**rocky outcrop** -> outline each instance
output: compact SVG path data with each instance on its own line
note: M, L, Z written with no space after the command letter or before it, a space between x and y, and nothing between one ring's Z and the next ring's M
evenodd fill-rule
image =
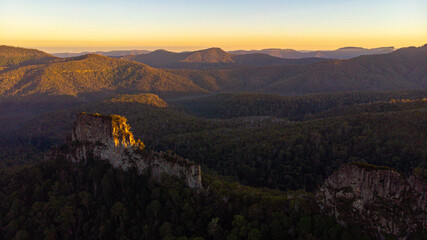
M393 169L360 163L350 163L344 165L325 180L324 184L320 189L316 195L316 200L321 209L329 215L333 215L341 224L348 225L356 224L363 227L367 232L374 233L376 238L382 239L387 235L394 235L400 239L406 239L415 232L426 228L427 222L426 208L427 200L426 184L425 179L413 176L406 178Z
M190 162L191 161L170 153L149 151L144 150L144 144L139 140L135 140L125 117L114 115L107 116L96 114L91 114L81 113L77 117L72 133L67 139L65 150L58 151L54 154L61 154L68 160L74 163L81 163L85 164L89 159L95 159L107 161L114 167L126 171L132 168L136 168L140 174L148 171L156 180L161 181L162 174L175 176L185 181L186 185L197 189L202 187L201 180L201 170L200 166Z

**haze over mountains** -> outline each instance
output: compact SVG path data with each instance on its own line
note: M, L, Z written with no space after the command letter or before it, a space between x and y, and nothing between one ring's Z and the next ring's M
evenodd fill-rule
M336 50L310 51L298 51L291 49L274 49L276 48L257 50L242 50L230 51L230 53L237 54L243 54L262 53L277 57L284 58L296 59L305 58L310 58L314 57L319 58L342 59L347 59L357 57L362 55L383 54L390 53L396 50L394 47L384 47L368 49L359 47L344 47Z
M301 64L312 63L321 61L326 59L316 58L294 59L284 59L267 55L262 53L256 53L240 55L228 53L219 48L211 48L192 52L187 52L177 53L164 50L159 50L146 54L122 56L121 59L131 60L143 63L153 67L161 68L180 69L206 69L223 68L239 66L269 66L278 65Z
M368 48L354 47L345 47L334 50L300 51L292 49L282 49L274 48L258 50L237 50L229 51L227 53L241 55L258 53L280 58L289 59L316 58L337 59L347 59L357 57L362 55L383 54L392 52L396 50L394 47L383 47L367 49ZM103 51L89 52L71 53L67 52L59 53L52 53L52 55L63 58L68 57L74 57L92 53L106 56L117 57L123 57L132 59L133 58L127 55L136 55L160 52L154 55L159 57L160 53L167 54L165 53L170 53L169 55L175 54L177 58L182 60L192 53L196 55L201 52L211 50L219 50L216 48L195 51L173 52L161 49L153 51L143 50L127 50ZM144 58L140 57L146 61L151 61L149 57ZM177 57L179 53L181 57Z
M151 52L147 50L115 50L113 51L104 51L88 52L72 53L68 52L60 53L52 53L53 56L64 58L70 57L74 57L81 56L87 54L97 54L105 56L115 57L119 57L128 55L132 55L145 54Z
M248 65L227 69L216 68L208 70L166 69L156 69L141 63L93 54L70 58L56 58L48 54L35 50L29 50L4 46L0 47L2 55L4 69L0 73L0 96L7 96L40 94L77 96L91 94L101 94L151 92L165 96L186 96L228 91L268 92L289 95L349 91L383 91L413 89L423 89L427 87L426 66L427 46L420 47L403 48L388 54L362 56L347 60L331 60L308 64L269 66L250 66L250 61L245 58L252 55L230 55L218 49L210 49L214 54L205 54L201 52L183 54L171 54L177 58L162 58L169 52L153 52L159 55L158 63L165 59L172 61L163 64L174 64L178 62L185 64L223 64L245 60Z

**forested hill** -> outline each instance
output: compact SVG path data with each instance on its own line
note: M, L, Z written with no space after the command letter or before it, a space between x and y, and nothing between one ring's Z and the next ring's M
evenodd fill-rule
M46 53L35 49L30 49L14 47L10 46L0 45L0 71L2 67L6 67L23 65L28 64L38 63L57 58L54 56Z
M69 58L55 58L35 50L25 50L21 53L5 54L7 60L0 68L0 198L0 239L193 239L370 239L356 226L341 227L332 217L324 217L314 202L313 195L326 178L345 163L360 162L393 168L403 176L427 177L427 151L426 46L417 48L404 48L389 54L364 56L348 60L335 60L303 65L234 68L218 70L156 69L141 63L93 54ZM125 115L133 125L132 132L144 141L147 150L166 151L193 161L203 167L203 187L198 193L188 188L174 178L166 178L160 183L153 182L148 174L139 175L134 168L125 173L88 156L85 163L72 165L61 156L41 161L47 150L62 143L72 128L75 116L82 112ZM410 239L424 239L425 232L414 232ZM347 188L340 188L336 195L349 196ZM371 209L387 216L383 208ZM372 91L400 90L396 92L374 92ZM58 149L71 150L65 144ZM337 204L337 209L349 206ZM313 94L304 96L282 96L306 94ZM86 143L74 142L79 146Z
M108 163L91 159L84 165L73 165L62 159L54 159L28 167L0 173L0 239L141 239L149 240L164 239L198 240L235 239L306 239L311 238L336 240L340 239L357 240L366 240L371 239L356 226L344 227L338 224L333 217L322 216L311 195L302 191L286 192L248 187L207 175L203 175L203 185L207 187L197 192L187 188L175 178L164 177L161 183L157 183L147 175L139 176L136 171L125 172L113 169Z
M271 66L278 65L301 64L313 63L328 60L323 58L314 58L316 57L301 59L286 59L275 57L262 53L258 53L239 55L226 52L219 48L211 48L202 50L190 52L180 52L182 53L171 52L164 50L157 50L148 54L130 55L121 57L121 59L131 60L143 63L153 67L179 69L217 69L234 67L239 66Z
M291 49L274 49L276 48L257 50L252 50L248 51L242 50L230 51L230 53L239 54L263 53L272 56L284 58L291 58L295 59L315 57L321 58L340 59L347 59L357 57L362 55L383 54L392 52L396 49L393 47L384 47L368 49L359 47L345 47L330 51L310 51L304 52Z
M62 142L64 137L72 128L75 115L81 112L93 112L125 115L133 125L133 133L144 140L148 148L167 151L171 149L175 152L202 165L203 169L210 169L223 175L232 176L245 184L283 189L292 189L305 188L311 191L344 162L359 161L392 167L407 174L417 167L426 168L426 142L425 129L427 101L421 99L392 101L384 94L382 102L351 104L346 102L353 94L327 96L299 98L297 102L292 98L288 102L280 101L276 104L266 101L263 106L269 111L269 104L277 108L276 113L285 114L288 119L273 117L267 112L259 112L257 117L250 112L242 111L239 118L227 119L204 119L183 113L177 102L165 104L163 100L151 95L123 95L107 100L43 114L25 122L23 126L13 129L13 133L0 138L0 146L8 150L0 153L1 166L15 165L25 162L32 162L47 149L54 145ZM265 98L279 99L282 97L269 95ZM218 108L220 114L215 116L223 116L222 108ZM248 106L254 106L252 101L248 101ZM249 109L241 102L242 109ZM406 98L410 99L410 93L406 93ZM376 98L369 95L365 98ZM235 105L229 104L232 110ZM358 97L363 100L363 95Z
M374 92L354 92L323 94L318 94L299 96L284 96L272 94L248 93L223 93L201 97L177 99L171 100L170 102L183 106L188 113L201 117L226 119L239 117L256 116L271 116L293 120L300 120L308 117L313 114L316 114L328 110L330 111L338 107L353 109L351 105L368 104L376 102L389 102L395 99L399 100L404 99L410 100L427 98L427 90L414 90L412 91Z
M55 95L69 95L74 96L88 94L95 96L94 94L109 94L113 92L123 92L127 93L138 92L149 92L169 94L189 94L206 93L208 91L196 85L190 78L181 76L169 71L156 69L140 63L126 61L94 54L90 54L72 58L58 59L47 64L33 65L7 70L0 72L0 95L12 96L15 95L30 95L34 94Z
M174 178L166 178L159 184L152 181L148 175L138 176L136 170L125 172L113 169L108 164L88 158L85 165L72 165L60 158L44 161L32 166L0 169L0 234L6 239L29 239L33 238L72 239L116 239L122 237L133 239L171 239L175 238L189 239L276 239L369 239L355 224L347 227L339 226L332 217L327 218L320 213L311 194L333 171L346 162L366 162L395 168L404 175L416 172L421 175L426 174L426 138L425 134L426 104L425 100L382 102L374 104L398 106L392 109L375 106L375 111L361 112L352 115L336 114L332 117L294 123L281 119L273 119L244 117L230 120L206 120L180 112L179 107L165 106L164 101L156 96L149 95L123 95L94 104L49 113L32 120L20 132L34 136L29 146L24 145L24 139L14 143L12 138L0 138L0 142L5 141L10 144L22 143L13 156L22 160L22 153L31 155L33 162L38 152L30 152L35 148L43 149L59 142L70 129L76 112L84 111L125 114L134 125L135 136L141 136L150 149L171 150L203 165L203 189L199 192L192 191ZM246 187L223 179L234 179L243 184L281 189L287 192L262 188ZM422 232L416 232L412 239L422 239ZM13 150L13 146L6 146L6 150ZM288 189L301 189L294 192ZM224 178L217 174L229 176Z
M0 96L29 95L38 94L83 96L92 97L96 94L136 93L147 92L155 93L164 97L179 96L188 96L227 91L239 92L243 91L254 92L265 92L292 95L349 91L384 91L414 89L425 89L427 85L426 59L427 53L427 46L416 48L404 48L388 54L364 56L348 60L334 60L302 65L291 65L268 67L246 67L218 70L189 70L181 69L171 70L151 68L144 64L92 54L72 58L54 59L38 64L28 65L17 68L6 68L0 71Z
M254 83L265 83L259 86L262 92L269 92L285 94L305 94L326 92L349 91L385 91L409 89L425 89L427 86L427 62L426 58L427 54L427 46L420 47L403 48L389 54L362 56L347 60L335 60L327 61L301 66L290 67L290 66L266 68L262 68L255 71L248 71L246 76L255 75L262 79L270 74L277 76L273 81L263 80Z

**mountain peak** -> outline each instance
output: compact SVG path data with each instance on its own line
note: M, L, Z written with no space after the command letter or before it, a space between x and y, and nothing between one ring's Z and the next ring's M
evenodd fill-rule
M189 54L185 59L181 60L181 62L202 63L233 63L234 61L231 54L226 52L219 48L208 48L210 49L206 49L188 53Z
M86 53L88 54L84 54L79 56L69 58L69 59L73 60L77 60L92 59L90 60L95 59L107 59L108 57L108 59L111 57L104 56L99 54L91 53Z
M212 48L205 49L197 51L195 52L209 52L222 53L227 54L227 52L226 52L220 48L216 47L212 47Z

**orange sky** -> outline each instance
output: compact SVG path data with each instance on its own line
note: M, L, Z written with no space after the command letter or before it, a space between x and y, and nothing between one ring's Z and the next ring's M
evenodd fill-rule
M203 1L185 0L181 1L163 0L157 2L126 0L122 1L80 0L66 2L49 0L32 1L28 0L0 1L0 44L37 48L50 52L68 51L75 52L88 50L143 49L151 50L161 48L178 51L215 47L220 47L225 50L275 48L289 48L301 50L323 50L349 46L357 46L369 48L387 46L403 47L410 46L419 46L427 43L427 1L415 0L400 1L396 0L346 1L329 0L325 1L311 0L298 1L276 0L262 2L249 0L245 1Z

